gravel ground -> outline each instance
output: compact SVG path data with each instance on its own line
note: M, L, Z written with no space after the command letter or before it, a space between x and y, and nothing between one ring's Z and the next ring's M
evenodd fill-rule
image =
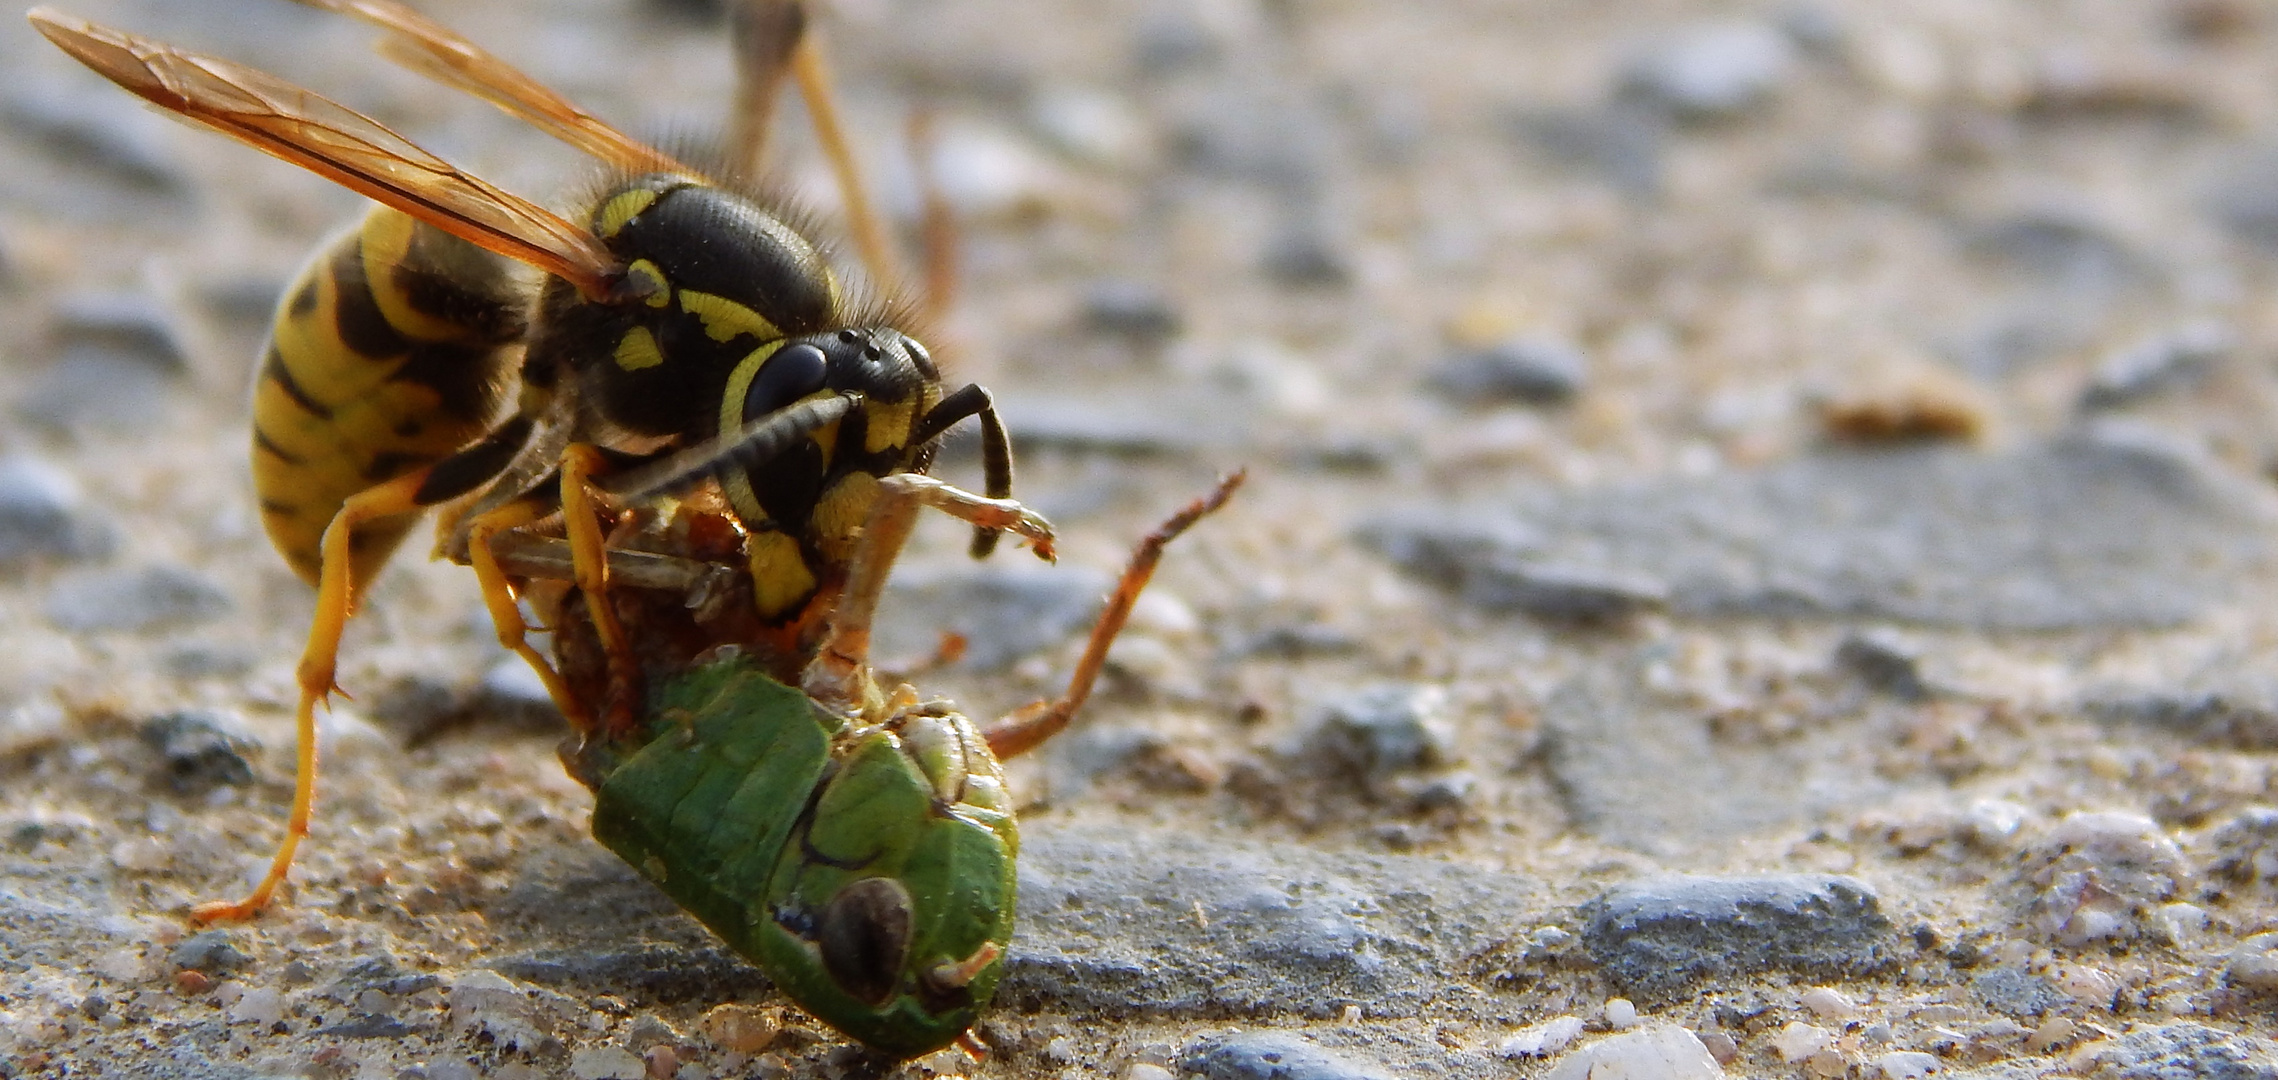
M187 906L242 889L271 849L290 790L292 677L310 597L262 538L247 479L245 388L271 303L310 246L357 201L318 179L155 117L18 27L0 37L0 914L0 1076L367 1077L1202 1076L2278 1077L2278 620L2272 617L2278 428L2278 15L2253 1L1633 3L840 0L824 23L876 186L905 225L916 201L900 135L913 101L939 110L939 172L967 233L951 346L960 376L992 387L1021 445L1021 495L1061 526L1062 565L965 562L952 523L924 528L889 600L888 654L919 657L950 627L976 649L925 683L985 717L1048 692L1127 544L1224 469L1248 465L1250 486L1174 548L1083 725L1011 772L1025 809L1021 925L980 1066L953 1052L899 1067L867 1058L810 1019L585 835L589 796L553 760L561 722L496 646L465 570L400 555L348 635L315 836L279 906L250 924L199 932ZM570 205L593 170L540 135L371 58L360 27L271 0L88 0L76 12L267 67L362 108L509 189ZM631 131L685 141L717 128L731 68L702 0L467 1L449 21ZM782 143L784 184L829 221L837 202L795 120ZM973 483L969 446L936 471Z

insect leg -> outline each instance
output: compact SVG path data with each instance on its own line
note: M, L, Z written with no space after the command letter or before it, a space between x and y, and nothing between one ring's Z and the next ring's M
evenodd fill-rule
M577 585L584 596L597 635L607 658L609 678L605 720L610 734L622 734L632 729L641 688L639 662L609 599L609 562L589 479L609 467L600 450L591 444L575 443L566 450L561 461L561 500Z
M427 506L419 498L433 467L411 472L348 498L322 536L317 607L297 674L301 694L296 711L297 753L295 791L287 829L268 871L250 894L238 901L218 901L196 906L191 917L201 921L246 919L262 910L289 871L300 841L309 834L317 765L315 708L336 690L336 664L342 632L354 608L358 582L353 582L352 536L357 526L371 520L415 512Z
M1138 544L1092 631L1083 654L1062 697L1026 706L987 728L983 733L995 755L1003 760L1033 749L1066 727L1085 702L1105 662L1107 654L1158 563L1165 546L1202 517L1220 508L1246 478L1246 471L1238 471L1221 480L1215 489L1168 519Z
M917 473L896 473L878 480L878 489L850 563L847 580L820 647L803 675L802 688L814 699L840 708L860 703L870 691L869 655L872 622L889 572L911 532L920 508L933 507L980 527L1014 532L1028 539L1040 557L1053 558L1053 534L1048 521L1015 501L985 498Z
M596 729L595 719L542 654L528 640L529 626L524 620L512 586L500 562L493 539L503 533L537 522L550 512L541 504L523 499L480 514L467 524L468 561L476 576L499 643L522 658L540 678L548 692L573 729L584 735Z
M806 29L807 11L802 0L745 0L730 9L730 27L738 83L729 135L731 169L746 177L763 175L766 144L772 128L772 117L780 87Z
M850 229L862 259L882 287L889 288L906 279L881 216L862 186L860 171L839 114L828 66L816 33L806 33L793 50L791 71L799 86L820 145L831 166L847 210Z

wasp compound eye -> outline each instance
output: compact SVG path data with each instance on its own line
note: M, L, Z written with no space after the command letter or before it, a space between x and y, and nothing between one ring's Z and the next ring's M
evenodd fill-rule
M818 931L818 945L823 965L833 981L852 997L871 1005L881 1005L893 995L910 947L913 918L911 898L903 884L888 878L866 878L842 888L825 907Z
M785 346L767 359L753 378L746 392L742 418L747 423L769 415L824 388L828 364L824 353L812 344L798 343Z

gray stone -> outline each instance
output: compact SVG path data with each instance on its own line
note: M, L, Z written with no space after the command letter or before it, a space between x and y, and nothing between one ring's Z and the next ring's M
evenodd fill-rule
M2237 885L2265 885L2278 880L2278 807L2259 805L2244 808L2213 831L2205 843L2215 853L2207 872L2211 877Z
M1657 110L1618 103L1601 109L1526 112L1515 119L1514 130L1524 143L1556 162L1605 181L1624 194L1641 198L1657 195L1662 189L1668 142L1667 124Z
M2256 678L2254 673L2228 668L2170 675L2165 680L2169 685L2154 687L2099 687L2088 690L2079 702L2082 714L2105 723L2137 725L2165 730L2196 742L2256 751L2278 748L2278 683Z
M1085 288L1082 301L1081 319L1084 326L1093 332L1120 336L1143 342L1153 342L1176 335L1183 324L1171 299L1155 286L1143 281L1115 278L1094 281Z
M1908 702L1927 700L1931 693L1921 674L1919 652L1895 634L1886 630L1868 630L1848 634L1838 646L1835 656L1837 663L1858 677L1874 690Z
M1725 120L1739 116L1770 100L1791 77L1795 57L1790 42L1772 27L1751 22L1704 24L1687 28L1635 56L1619 76L1620 93L1664 109L1679 119L1691 121Z
M2035 1017L2070 1004L2070 998L2040 975L2020 969L2003 967L1977 974L1970 981L1971 992L1990 1010L2014 1017Z
M1453 745L1452 718L1445 688L1434 685L1385 682L1343 695L1325 705L1305 737L1305 750L1330 769L1381 784L1398 774L1445 763Z
M79 487L70 474L44 460L14 454L0 459L0 570L24 560L42 557L70 560L107 558L116 546L116 530L86 513Z
M15 404L15 412L25 419L63 433L94 427L119 430L146 428L160 422L174 403L175 380L133 352L102 346L79 344L64 347L53 363L38 375Z
M2087 1074L2105 1080L2271 1080L2278 1077L2278 1046L2266 1039L2229 1032L2189 1021L2140 1028L2075 1053L2074 1068L2093 1063L2096 1070Z
M1831 875L1773 875L1757 877L1666 876L1625 884L1584 906L1583 949L1618 990L1643 1001L1677 1001L1709 981L1776 971L1821 978L1853 977L1886 968L1891 962L1892 926L1881 912L1875 889L1858 879Z
M1888 796L1896 790L1861 744L1854 724L1827 722L1776 740L1719 738L1697 709L1653 690L1651 674L1659 655L1650 648L1637 652L1629 663L1606 661L1558 686L1542 708L1547 765L1574 825L1599 839L1664 858L1698 863L1740 834L1805 820Z
M228 594L204 578L182 567L159 565L139 569L89 572L58 580L48 591L42 608L49 623L60 629L75 632L118 630L136 631L208 622L228 612L232 606Z
M1477 349L1459 352L1440 361L1429 377L1435 389L1453 398L1476 402L1519 402L1533 404L1559 404L1570 400L1581 391L1585 381L1587 358L1570 341L1522 336Z
M165 142L165 125L114 96L85 92L77 84L12 82L6 94L0 94L0 120L54 155L76 165L83 165L130 187L158 193L180 194L190 187L177 156Z
M1288 845L1261 845L1228 836L1189 836L1115 829L1062 829L1046 819L1025 822L1019 886L1019 923L999 993L999 1008L1094 1011L1120 1017L1339 1016L1347 1005L1363 1005L1370 1015L1411 1016L1479 1004L1487 991L1449 978L1476 953L1510 937L1513 928L1538 924L1548 904L1533 881L1422 857L1333 855Z
M1185 1073L1215 1080L1390 1080L1392 1075L1379 1066L1325 1048L1302 1035L1278 1031L1242 1031L1211 1037L1198 1043L1181 1058L1180 1067Z
M879 612L877 636L879 655L892 658L921 658L933 653L945 631L962 635L967 647L958 667L976 671L996 670L1064 641L1089 628L1113 582L1106 574L1077 567L1043 566L1015 551L990 564L942 569L914 568L894 573Z
M246 755L258 752L258 743L247 734L242 717L221 710L195 709L157 715L144 720L138 731L143 741L161 754L167 783L180 795L201 795L219 785L244 786L252 783L255 775Z
M1362 539L1414 573L1451 585L1472 603L1497 611L1516 608L1511 583L1532 567L1598 573L1665 593L1670 609L1692 615L1875 617L1995 629L2049 630L2098 626L2166 626L2188 621L2233 596L2235 580L2270 560L2268 498L2237 479L2156 444L2101 431L1994 457L1948 446L1828 453L1753 472L1625 484L1582 493L1540 495L1498 508L1437 508L1381 519L1362 528Z
M1699 1038L1686 1029L1670 1024L1653 1024L1596 1042L1564 1057L1544 1076L1544 1080L1587 1080L1617 1077L1657 1080L1719 1080L1725 1074Z
M1287 223L1270 237L1260 257L1261 268L1278 283L1295 287L1334 287L1349 284L1353 272L1342 242L1330 232L1327 226L1308 215Z
M2278 251L2278 191L2269 182L2273 167L2278 167L2278 149L2264 148L2242 155L2208 191L2205 202L2208 214L2239 238L2262 248L2266 253Z
M178 968L196 970L211 974L232 971L248 967L252 962L252 958L238 948L236 936L229 931L214 929L200 932L182 940L168 954L169 961Z
M2089 385L2083 390L2079 405L2084 410L2110 409L2126 405L2199 380L2213 364L2237 348L2237 334L2226 324L2209 321L2194 323L2157 334L2115 352L2100 363Z
M2071 293L2107 293L2156 280L2159 273L2146 257L2098 222L2065 212L2029 212L1983 225L1963 236L1964 247L1970 254L2016 271L2039 283Z
M51 335L59 346L99 349L143 361L156 370L174 376L188 371L187 355L170 313L154 298L142 292L85 292L65 296L57 301L52 312Z

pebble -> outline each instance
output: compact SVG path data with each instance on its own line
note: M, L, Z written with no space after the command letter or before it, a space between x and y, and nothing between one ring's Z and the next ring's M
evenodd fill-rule
M2067 210L2029 211L1984 225L1964 240L1968 252L2009 267L2066 294L2105 294L2150 280L2155 276L2144 257L2099 221Z
M1861 880L1839 876L1779 875L1756 877L1679 876L1651 878L1623 885L1584 906L1583 949L1618 989L1654 1002L1673 1000L1702 982L1776 970L1809 975L1852 975L1880 969L1890 962L1883 948L1892 931L1875 891Z
M2127 1033L2074 1051L2068 1062L2068 1069L2104 1080L2171 1080L2188 1076L2216 1080L2278 1080L2278 1045L2266 1039L2224 1031L2194 1022L2180 1022L2163 1025L2142 1025Z
M1340 287L1349 283L1354 275L1351 263L1342 243L1330 233L1326 226L1307 215L1300 215L1300 219L1288 222L1268 239L1260 256L1260 266L1269 277L1282 285L1304 288Z
M1095 333L1118 336L1142 343L1154 343L1176 335L1182 327L1180 316L1172 301L1162 290L1150 283L1132 279L1108 278L1094 281L1085 286L1081 304L1081 320L1085 328Z
M2263 885L2278 880L2278 807L2256 805L2245 808L2217 827L2208 838L2207 845L2216 854L2210 867L2210 875L2237 884Z
M646 1062L621 1046L579 1048L571 1054L570 1073L579 1080L645 1080L648 1073Z
M1625 1030L1636 1026L1641 1021L1636 1005L1625 998L1615 997L1607 1000L1602 1007L1601 1014L1607 1026L1616 1031Z
M200 971L210 974L237 970L250 964L252 959L238 948L235 937L231 932L223 930L206 930L184 939L169 952L169 961L177 968Z
M1725 1075L1721 1067L1691 1031L1673 1025L1655 1024L1612 1036L1568 1055L1543 1075L1545 1080L1717 1080Z
M726 1004L715 1007L705 1014L700 1023L703 1034L715 1045L734 1053L757 1054L773 1042L782 1028L776 1014L753 1006L738 1004Z
M80 486L68 472L45 460L25 455L0 456L0 570L9 569L21 561L43 557L70 560L104 559L116 548L117 533L110 526L85 514Z
M1099 168L1128 169L1143 163L1152 137L1145 118L1118 95L1086 87L1054 86L1037 90L1028 102L1027 117L1029 125L1048 146L1076 161Z
M446 992L451 1026L462 1031L486 1035L501 1046L533 1050L552 1037L535 1003L525 991L511 980L493 971L473 970L453 978Z
M156 565L142 568L83 572L57 581L48 590L42 608L48 623L69 632L124 630L137 631L205 623L219 618L233 607L227 592L187 567Z
M2003 967L1974 976L1970 984L1972 992L1990 1009L2009 1016L2035 1017L2068 1004L2066 996L2042 976L2013 967Z
M1581 1018L1570 1015L1563 1015L1516 1031L1497 1045L1496 1054L1510 1058L1549 1057L1562 1052L1583 1033L1585 1025Z
M57 300L51 314L51 336L57 345L66 349L80 347L99 349L138 360L167 375L187 374L188 358L171 313L151 295L141 292L86 292L67 295Z
M1567 111L1529 112L1518 117L1514 126L1520 138L1539 153L1563 165L1603 180L1622 194L1641 199L1657 196L1663 188L1666 169L1668 134L1660 110L1619 102L1603 108Z
M1799 1021L1794 1021L1787 1024L1773 1036L1772 1045L1783 1061L1792 1064L1801 1063L1833 1045L1835 1038L1833 1033L1821 1027Z
M1931 694L1921 675L1919 649L1895 632L1877 628L1848 633L1836 649L1835 658L1838 664L1858 677L1871 688L1903 701L1918 702L1926 700Z
M247 989L235 1001L227 1006L226 1013L231 1023L249 1023L264 1027L277 1023L283 1019L285 1011L283 996L273 988L255 986Z
M1741 116L1772 99L1791 78L1795 59L1792 43L1775 28L1749 21L1690 26L1633 58L1620 73L1619 88L1624 95L1662 108L1678 119L1690 121L1726 120Z
M2140 815L2112 812L2069 814L2028 851L2018 876L2030 925L2060 944L2074 947L2094 941L2133 939L2144 931L2140 918L2176 894L2190 877L2181 852L2156 822Z
M1588 360L1577 346L1565 340L1545 337L1516 337L1481 348L1459 351L1437 362L1429 377L1434 388L1453 399L1483 403L1512 402L1542 405L1567 403L1580 393L1585 384Z
M1886 1080L1917 1080L1942 1070L1944 1066L1940 1059L1932 1054L1916 1051L1893 1051L1875 1057L1871 1063L1871 1075L1878 1075Z
M1324 706L1305 742L1312 755L1337 769L1359 775L1373 782L1382 782L1397 774L1446 762L1454 744L1451 708L1445 689L1432 684L1384 683L1362 688Z
M2263 933L2250 936L2240 941L2229 953L2225 970L2226 979L2232 985L2251 990L2265 992L2278 991L2278 933Z
M1239 1031L1203 1039L1187 1051L1178 1064L1183 1073L1196 1074L1209 1080L1390 1080L1391 1075L1379 1066L1324 1047L1298 1034L1275 1031Z
M2127 405L2200 379L2212 365L2235 350L2239 341L2235 331L2223 323L2208 321L2183 326L2139 341L2108 356L2098 366L2088 386L2083 390L2078 406L2083 410L2109 409Z
M219 785L243 786L252 783L255 776L247 755L258 751L258 743L249 736L243 716L222 710L194 709L156 715L143 721L138 731L143 742L163 756L168 783L177 794L199 796Z
M1842 1021L1857 1016L1859 1008L1848 996L1833 988L1823 986L1810 989L1804 992L1798 1000L1801 1005L1823 1020Z

